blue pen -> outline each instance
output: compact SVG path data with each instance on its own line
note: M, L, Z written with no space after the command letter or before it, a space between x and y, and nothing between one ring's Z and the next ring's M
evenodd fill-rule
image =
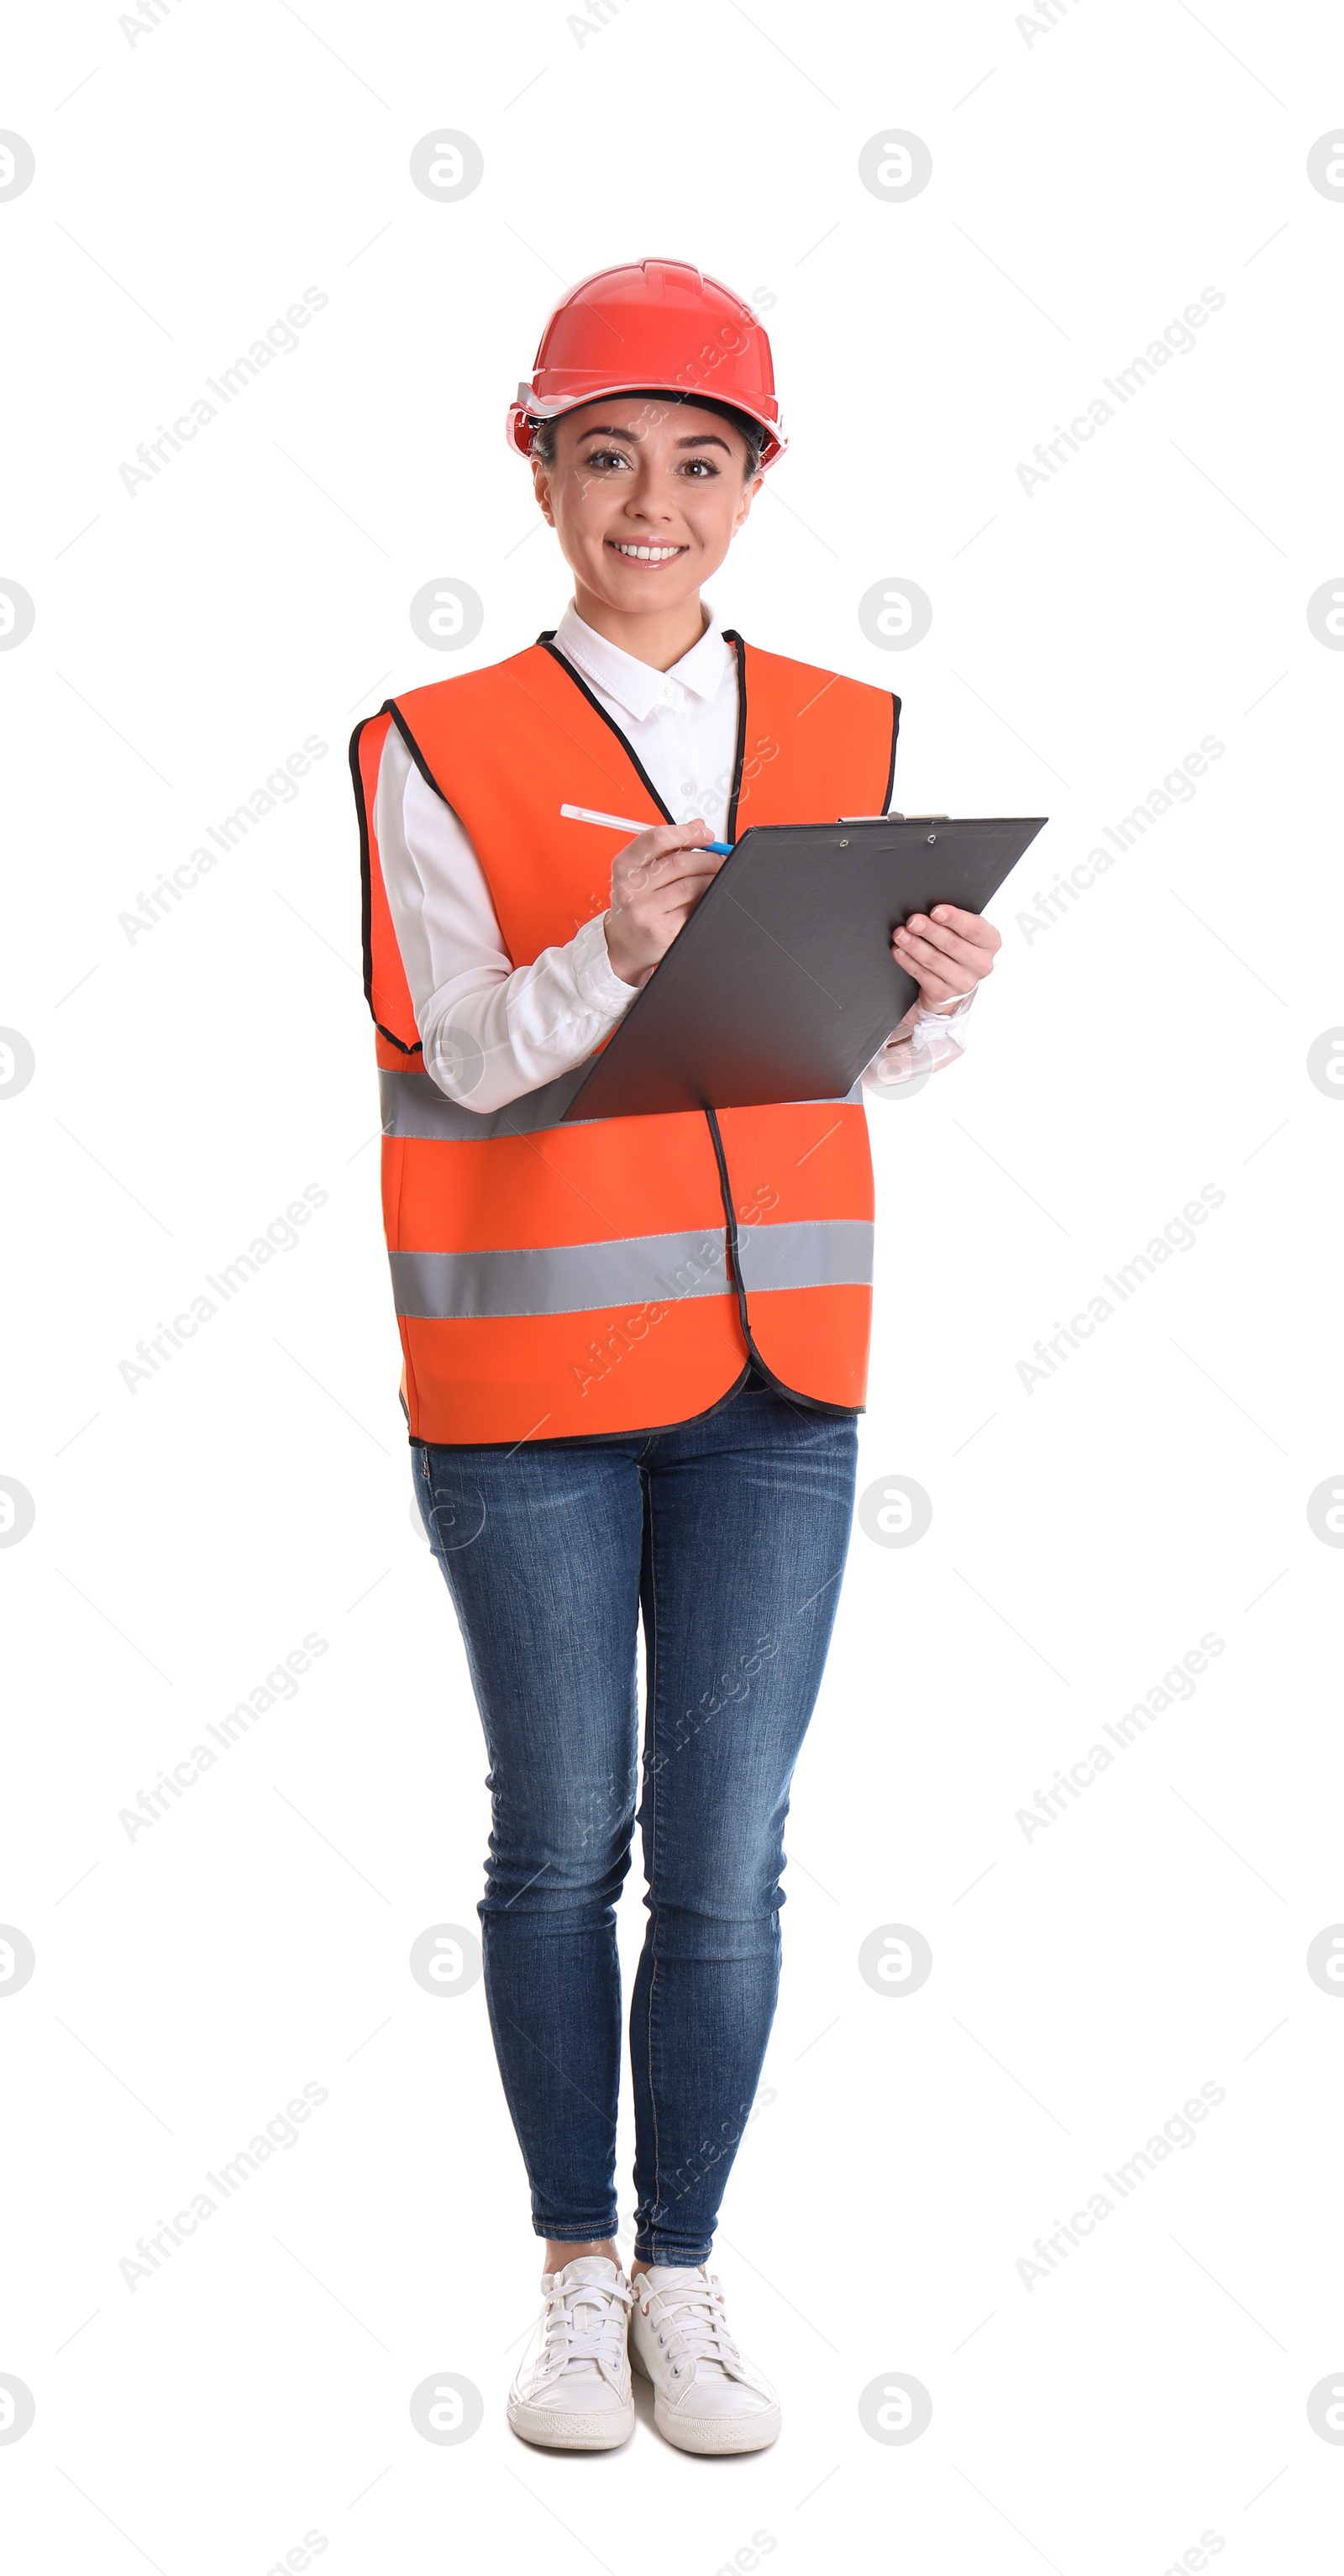
M559 810L562 818L579 820L636 834L657 826L593 809L588 809L563 803ZM717 840L700 846L710 852L720 855L730 855L734 846Z

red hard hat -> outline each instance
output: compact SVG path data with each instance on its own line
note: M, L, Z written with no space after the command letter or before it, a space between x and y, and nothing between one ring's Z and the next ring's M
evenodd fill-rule
M507 416L507 436L519 454L529 456L535 425L607 395L662 390L725 405L748 415L766 433L762 464L768 465L785 450L768 336L751 308L725 285L683 262L651 259L598 272L567 292L554 308L543 330L530 382L521 383Z

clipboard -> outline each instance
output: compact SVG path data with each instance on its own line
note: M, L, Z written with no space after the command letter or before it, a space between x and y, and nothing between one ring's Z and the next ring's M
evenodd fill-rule
M979 914L1049 818L887 817L813 825L755 827L740 839L614 1033L594 1059L563 1113L564 1122L845 1097L916 998L918 983L894 962L890 935L910 915L946 902Z

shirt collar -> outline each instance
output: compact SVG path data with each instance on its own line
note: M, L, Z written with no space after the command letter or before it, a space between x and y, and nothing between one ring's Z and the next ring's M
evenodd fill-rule
M707 602L708 622L704 634L666 674L632 656L586 625L571 602L566 608L555 633L555 645L582 675L638 722L648 717L659 704L681 704L681 690L707 702L714 698L732 661L732 652Z

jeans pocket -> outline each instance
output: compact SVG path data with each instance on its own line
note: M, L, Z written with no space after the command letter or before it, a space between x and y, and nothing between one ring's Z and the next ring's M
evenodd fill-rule
M421 1451L419 1492L431 1548L440 1561L473 1544L483 1532L487 1516L485 1497L478 1484L455 1462L460 1453L450 1449L434 1452L427 1444Z

